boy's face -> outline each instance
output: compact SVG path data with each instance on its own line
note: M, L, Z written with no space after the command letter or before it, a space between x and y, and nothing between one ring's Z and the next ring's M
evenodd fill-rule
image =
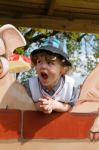
M37 58L37 62L35 68L38 75L40 81L42 85L48 88L49 90L53 88L57 83L60 77L63 73L64 68L61 64L59 60L60 59L58 59L54 56L55 57L51 57L51 56L46 54L46 56L44 55L39 55Z

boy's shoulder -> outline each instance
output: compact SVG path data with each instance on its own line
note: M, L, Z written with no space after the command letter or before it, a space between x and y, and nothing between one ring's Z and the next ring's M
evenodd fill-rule
M36 83L38 78L37 76L33 76L27 79L27 80L22 83L25 88L26 89L29 96L32 97L31 95L30 86L29 82L33 82L31 84L35 85L35 81Z
M27 80L23 82L23 85L29 85L29 82L37 80L39 78L37 76L33 76L27 79Z
M74 78L68 75L63 76L65 77L65 80L66 82L70 82L74 84L75 82Z

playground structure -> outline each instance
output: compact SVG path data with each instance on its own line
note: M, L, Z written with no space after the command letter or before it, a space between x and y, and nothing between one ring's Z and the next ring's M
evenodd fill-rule
M23 107L22 112L20 111L23 104L17 103L20 105L16 105L16 102L13 108L13 105L11 101L10 104L12 104L11 109L12 110L9 110L9 104L7 110L3 109L4 110L1 109L1 124L2 126L6 119L6 121L5 125L1 131L5 131L1 134L0 148L3 149L10 149L14 148L15 150L19 149L22 150L26 150L27 148L31 149L36 148L37 150L46 149L61 149L65 150L67 148L71 150L75 148L78 149L86 148L89 149L97 149L99 146L99 142L94 143L90 143L89 138L88 140L88 135L84 134L84 138L76 138L78 139L72 138L64 138L60 137L60 139L56 137L53 138L52 136L47 138L43 135L42 134L43 138L39 138L41 134L38 132L44 132L50 134L46 131L49 130L49 132L52 128L50 127L53 127L53 122L51 125L49 122L49 126L48 130L47 127L42 126L35 129L40 129L41 127L41 130L37 130L37 136L35 132L35 136L31 135L31 131L34 129L31 125L30 127L30 121L32 126L35 121L39 122L37 121L39 120L35 120L35 117L37 117L40 115L40 117L45 117L41 114L35 114L37 112L33 112L30 110L35 108L28 108L32 105L31 101L29 107L24 110L24 108ZM46 28L50 28L62 30L72 31L77 31L76 25L70 30L70 26L69 25L73 20L69 18L70 21L68 25L67 25L65 26L69 26L69 28L64 28L55 27L57 28L51 26L48 22L44 21L45 24L41 26L34 24L33 26L32 22L30 25L34 27L41 27L45 28L45 27L47 22L48 27L46 27ZM63 2L56 1L52 0L54 1L49 1L47 2L51 2L49 6L49 11L48 16L51 16L48 18L53 18L53 22L54 20L53 13L56 7L54 7L55 5ZM90 25L86 32L98 32L98 23L94 27L93 24ZM18 19L16 19L12 17L12 22L8 21L19 26L26 25L19 21L23 18L19 19L16 17ZM87 118L92 125L93 118L94 120L96 116L92 113L91 115L93 116L89 117L86 113L85 118ZM59 116L60 120L57 119L58 116L55 114L50 117L54 118L54 120L56 116L56 121L61 124L62 119L61 121L62 116ZM8 6L8 11L9 9L9 4L11 8L12 4L14 3L9 2L0 2L1 3L3 4L3 6L7 4ZM93 112L97 110L99 104L96 101L93 111L91 110L92 111L88 110ZM66 116L70 117L70 122L72 125L72 117L67 114L68 115L64 114L63 115L64 121ZM7 18L3 18L3 20L1 20L1 24L4 23L8 23L8 22ZM94 2L90 1L90 5L87 6L95 7L91 4L95 3L95 4L99 2L96 1ZM81 26L77 29L82 32L86 30L84 26L82 29L81 31ZM79 1L74 1L75 0L71 1L67 1L69 6L69 3L75 2L79 4ZM43 6L41 5L46 1L39 1L39 6ZM12 119L14 124L16 123L16 126L10 126L11 124ZM22 4L26 6L23 2L18 4L17 5L21 6ZM98 22L97 18L93 20L94 23ZM48 123L46 119L48 118L46 116L45 118L45 123ZM31 18L35 20L39 17L35 16L37 17ZM87 3L84 1L80 1L81 2L85 4ZM41 18L41 23L44 23L42 22L43 20L41 16ZM78 21L80 21L79 17L77 17ZM32 118L34 115L34 120L33 122ZM90 126L85 126L89 129ZM46 128L43 131L42 127ZM79 27L81 23L82 22L79 22ZM5 107L7 105L3 105L5 109ZM62 129L56 128L56 129L60 130ZM19 121L22 119L24 121ZM40 124L43 121L41 120ZM63 128L65 129L64 132L67 128ZM40 23L40 19L38 22ZM74 119L78 116L74 117ZM3 117L4 119L3 121L2 119ZM75 122L73 122L76 126ZM8 127L7 129L7 125L9 125ZM22 127L24 124L24 128ZM34 1L36 5L36 3L34 0L33 3ZM55 26L55 23L51 23L54 24ZM66 4L64 0L64 3ZM84 21L84 20L85 19L81 20ZM87 18L86 21L88 21ZM46 21L46 16L45 19ZM62 24L61 20L60 21ZM12 115L15 114L17 115ZM28 129L29 129L31 130L27 130ZM97 5L98 8L98 4Z

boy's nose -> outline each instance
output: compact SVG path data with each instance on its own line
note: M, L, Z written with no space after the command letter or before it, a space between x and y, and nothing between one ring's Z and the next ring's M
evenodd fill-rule
M43 61L40 65L40 67L45 68L47 67L46 63L44 62Z

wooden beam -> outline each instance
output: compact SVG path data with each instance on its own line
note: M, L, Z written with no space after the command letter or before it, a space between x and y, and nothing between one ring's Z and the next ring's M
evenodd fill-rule
M49 4L48 9L48 15L53 15L54 10L55 8L55 4L56 0L49 0L48 6Z
M71 31L87 33L99 33L99 19L95 20L87 19L79 19L81 18L75 19L60 18L58 17L59 18L54 17L38 16L32 16L31 18L27 17L23 18L8 18L0 17L0 24L3 24L10 23L16 26L24 26L38 28L43 28L56 30L63 31Z

